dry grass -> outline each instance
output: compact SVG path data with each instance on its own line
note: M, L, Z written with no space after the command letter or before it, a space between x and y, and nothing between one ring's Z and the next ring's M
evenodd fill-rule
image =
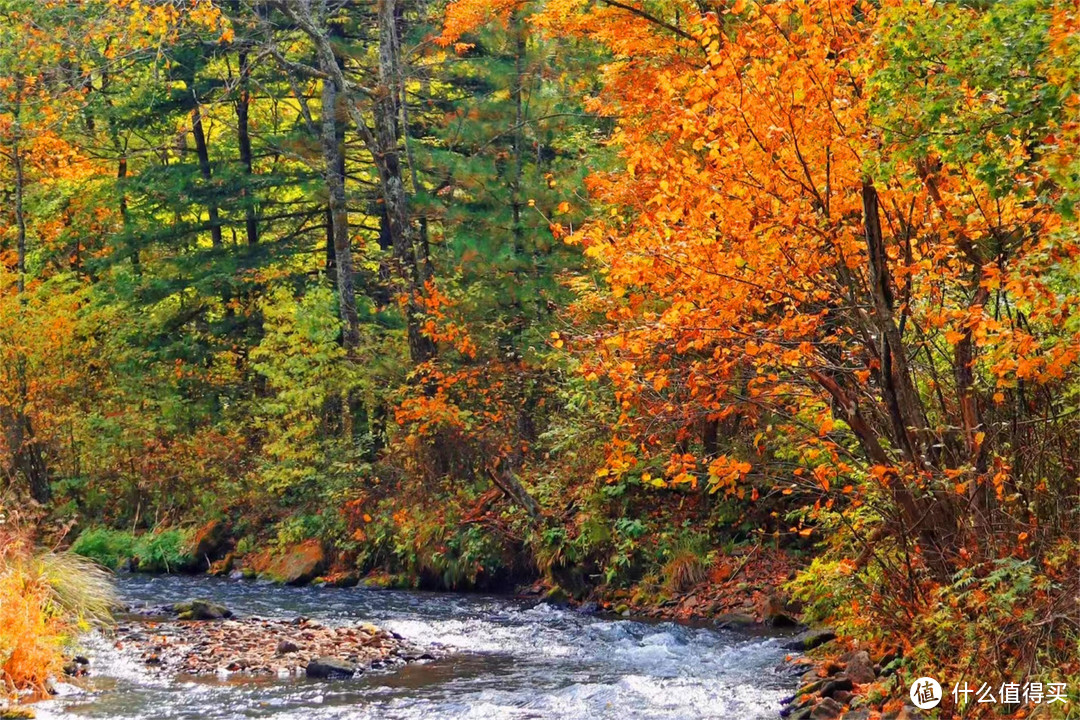
M6 694L13 695L21 690L44 691L49 677L60 671L63 661L63 648L68 631L67 622L53 607L51 590L46 582L32 571L30 556L18 540L0 549L0 645L0 684Z
M67 553L35 552L27 534L19 529L15 522L0 523L0 695L14 696L23 691L40 693L46 690L49 677L57 675L62 670L65 650L77 632L110 622L110 612L116 601L108 572L91 561Z
M692 549L687 548L677 551L671 559L664 565L663 574L667 588L674 593L684 593L707 580L708 574L708 569L705 562L699 554Z

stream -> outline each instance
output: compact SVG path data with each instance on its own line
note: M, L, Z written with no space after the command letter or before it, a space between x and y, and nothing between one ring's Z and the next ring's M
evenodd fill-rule
M160 604L204 596L224 604L240 615L288 618L302 615L329 623L373 622L421 645L441 644L440 658L385 672L369 672L355 679L326 682L303 678L264 680L212 679L193 681L158 679L98 635L90 635L83 641L93 675L79 688L62 683L59 696L36 705L38 718L103 718L129 720L273 718L277 720L471 718L488 720L674 718L776 719L781 698L793 691L796 680L777 668L786 654L778 639L682 624L594 616L503 597L353 588L289 587L205 577L131 575L117 580L124 601Z

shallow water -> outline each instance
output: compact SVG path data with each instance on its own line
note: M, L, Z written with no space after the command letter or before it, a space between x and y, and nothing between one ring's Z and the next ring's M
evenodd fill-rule
M37 705L39 718L78 717L129 720L273 718L277 720L476 718L487 720L532 719L723 718L727 719L776 718L781 698L792 691L795 680L776 669L785 654L777 638L754 637L703 627L590 616L506 598L366 589L295 588L211 578L130 576L119 579L120 590L126 601L158 604L200 597L214 598L240 615L275 617L307 616L331 623L369 621L395 631L416 643L444 645L445 657L383 673L367 673L357 679L327 682L303 679L247 681L172 681L155 678L97 635L85 639L93 676L85 690L62 685L62 696Z

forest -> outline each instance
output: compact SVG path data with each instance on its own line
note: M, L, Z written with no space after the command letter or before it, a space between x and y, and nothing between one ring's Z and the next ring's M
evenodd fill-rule
M799 666L823 678L796 691L793 719L914 717L907 690L917 678L938 678L944 696L929 717L1075 717L1080 682L1080 6L1069 0L0 0L0 697L45 692L88 630L113 626L118 582L211 582L205 576L344 588L522 596L617 617L712 622L728 627L825 627L833 637ZM987 684L1002 696L992 703L953 693L954 684ZM1027 696L1032 681L1064 688L1057 704ZM688 709L611 717L715 717ZM815 698L846 663L847 687ZM1024 697L1005 699L1006 683L1024 684ZM857 677L858 653L870 658L869 677ZM548 710L513 717L579 717Z

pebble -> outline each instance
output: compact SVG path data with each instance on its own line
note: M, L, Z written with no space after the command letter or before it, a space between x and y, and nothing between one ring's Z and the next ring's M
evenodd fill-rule
M309 662L319 658L335 658L362 668L402 662L407 646L389 632L368 624L339 627L332 627L310 619L278 620L253 618L214 621L152 621L118 626L114 642L117 648L134 655L153 672L171 675L209 675L231 673L259 676L283 676L303 673Z

